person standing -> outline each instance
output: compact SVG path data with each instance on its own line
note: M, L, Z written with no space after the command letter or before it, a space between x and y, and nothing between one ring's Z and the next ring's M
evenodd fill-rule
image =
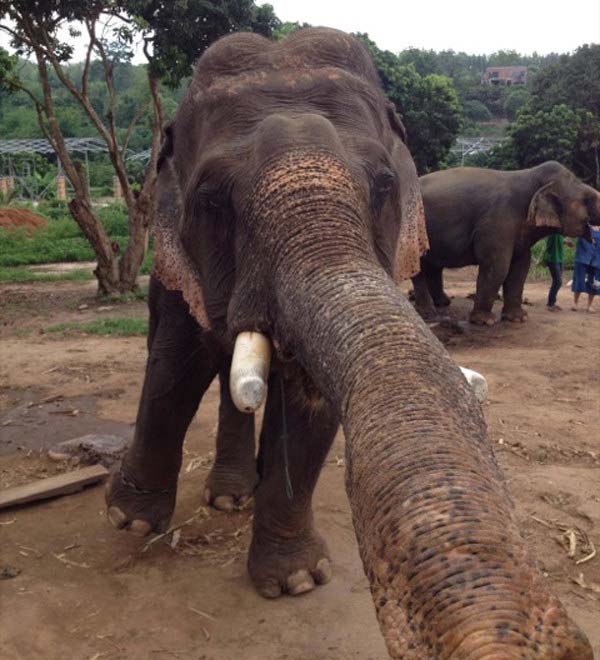
M546 239L546 243L544 257L544 261L550 272L552 280L548 295L547 306L548 311L561 311L562 308L556 303L558 292L562 285L562 278L564 255L564 240L562 234L551 234Z
M572 290L574 294L574 299L572 310L577 311L581 293L587 293L588 297L587 308L587 312L592 313L596 311L592 306L593 300L595 296L600 294L600 226L591 226L592 243L583 237L578 238L576 250L572 286Z

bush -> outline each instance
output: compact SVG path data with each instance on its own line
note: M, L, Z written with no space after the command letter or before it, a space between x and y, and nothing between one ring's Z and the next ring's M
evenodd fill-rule
M45 263L89 261L95 260L95 255L91 246L69 214L65 204L57 201L40 205L35 211L49 220L47 229L40 230L30 236L22 229L8 231L0 230L0 267ZM128 241L128 222L126 208L120 204L114 204L98 210L98 214L112 241L117 242L122 250L126 248Z
M464 102L463 107L463 112L466 119L473 122L480 122L491 121L493 117L488 108L481 102L477 100L469 100Z

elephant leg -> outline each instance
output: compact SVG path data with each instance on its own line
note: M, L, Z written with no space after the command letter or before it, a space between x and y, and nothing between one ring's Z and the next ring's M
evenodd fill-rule
M232 401L229 388L229 377L230 361L219 373L220 385L220 400L215 462L206 481L205 497L207 502L218 509L228 511L243 506L252 494L258 482L255 455L255 432L254 415L239 412Z
M522 300L524 285L529 271L531 258L530 250L526 250L512 261L506 278L503 284L503 300L502 319L514 322L523 322L527 320L527 313L522 307Z
M168 527L175 504L178 474L181 466L184 436L204 393L217 373L223 358L220 350L190 315L188 308L179 292L167 291L154 277L151 281L149 301L150 313L149 353L133 441L123 460L119 471L113 475L107 486L106 497L109 519L117 528L126 528L139 535L144 535L151 531L163 531Z
M436 314L436 310L427 285L427 281L424 272L422 271L415 275L412 279L414 290L414 296L415 308L422 318L427 320L435 318Z
M265 597L274 598L285 592L297 595L313 589L315 585L327 583L331 576L329 553L325 542L313 527L312 496L321 468L335 435L339 422L331 406L321 398L309 400L305 395L300 376L284 380L285 394L285 409L282 403L281 383L282 375L275 372L270 379L268 397L260 440L259 469L261 480L255 494L255 512L253 524L253 536L248 559L248 571L259 593ZM293 493L286 493L286 470L289 470L289 480ZM283 414L286 414L287 442L283 440ZM288 461L283 455L287 445Z
M504 281L507 275L510 263L510 259L508 256L503 258L501 255L480 262L477 280L474 307L469 318L471 322L480 325L493 325L496 320L492 310L495 301L500 287Z
M428 265L424 270L428 289L434 304L437 307L446 307L450 305L451 300L445 293L443 287L443 269Z

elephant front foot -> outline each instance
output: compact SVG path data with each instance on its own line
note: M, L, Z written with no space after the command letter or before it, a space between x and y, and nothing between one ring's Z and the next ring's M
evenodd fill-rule
M450 306L451 302L451 298L444 293L443 293L438 296L434 297L433 302L434 300L434 305L437 307L446 307Z
M130 479L120 470L110 478L107 484L105 496L107 507L107 517L115 528L128 530L138 536L145 536L151 532L161 533L167 530L174 510L176 498L176 485L172 489L156 490L143 489Z
M313 590L316 585L326 584L332 578L332 568L329 553L325 542L317 532L312 529L300 537L274 537L255 530L248 556L248 571L257 590L264 598L276 598L285 593L296 596Z
M228 512L244 508L251 498L259 480L254 460L251 465L236 467L230 465L222 466L216 463L212 468L206 481L204 495L206 503L219 510Z
M523 323L523 322L527 321L528 316L527 312L520 307L516 308L508 309L503 309L502 314L502 320L507 320L515 323L519 322Z
M469 319L471 323L478 325L482 325L491 326L496 323L496 319L494 314L490 311L477 310L473 310L470 315Z

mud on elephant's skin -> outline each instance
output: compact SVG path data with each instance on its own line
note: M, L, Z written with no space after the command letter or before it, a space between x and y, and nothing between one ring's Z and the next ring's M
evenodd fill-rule
M479 265L475 302L470 319L474 323L492 325L496 321L491 308L502 285L504 302L501 318L511 321L526 321L527 315L522 306L523 290L530 264L532 246L540 239L552 233L561 233L571 237L589 235L589 226L600 223L600 193L580 181L568 170L557 162L549 161L531 169L507 172L475 168L459 168L433 173L419 178L425 209L430 249L421 261L421 272L413 278L416 308L424 317L429 318L436 315L435 307L445 307L451 303L443 288L443 269Z
M254 492L255 510L248 568L258 592L268 597L303 593L331 579L331 565L326 544L314 527L311 500L318 475L340 420L346 436L346 480L360 552L390 656L409 660L439 658L591 658L590 647L534 567L517 528L514 511L488 441L481 409L462 374L393 282L414 274L427 242L417 175L405 143L403 126L381 91L373 64L360 43L341 32L321 29L301 31L276 44L253 34L232 35L216 43L201 57L189 90L167 134L159 165L154 276L151 281L149 355L133 444L106 491L110 517L117 526L139 533L166 529L173 510L184 435L206 389L218 372L222 380L216 464L208 481L209 499L226 509ZM254 420L233 408L227 377L235 336L249 330L262 332L275 347L258 456L254 461ZM282 443L282 408L287 414L288 443ZM282 457L288 447L289 484Z

